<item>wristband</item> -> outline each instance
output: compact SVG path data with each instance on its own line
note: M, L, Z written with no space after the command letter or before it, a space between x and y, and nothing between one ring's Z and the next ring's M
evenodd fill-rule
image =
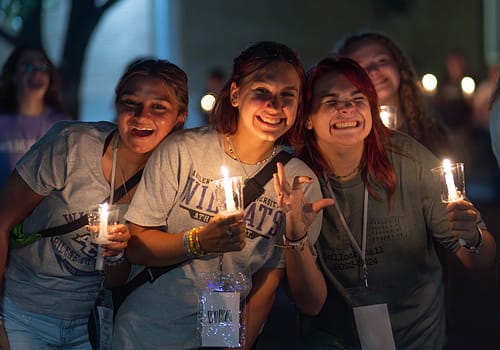
M306 233L300 238L296 240L290 240L285 236L287 235L283 234L283 241L284 245L281 247L286 248L290 248L296 250L303 251L305 244L308 241L307 230Z
M479 240L477 244L473 246L469 246L466 242L466 241L461 238L459 238L460 245L462 246L469 251L473 253L478 254L483 244L483 235L481 230L478 226L477 229L479 233Z
M202 248L200 242L199 234L202 227L197 227L190 230L184 233L183 240L183 244L185 253L188 258L199 257L206 255L206 252Z

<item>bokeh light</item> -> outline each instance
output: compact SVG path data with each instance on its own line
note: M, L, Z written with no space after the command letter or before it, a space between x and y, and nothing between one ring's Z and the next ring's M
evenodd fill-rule
M201 109L205 112L211 112L212 108L213 109L215 102L215 97L213 94L209 93L207 94L205 94L201 99L200 103Z
M422 80L422 85L424 89L428 92L433 92L436 90L438 82L436 76L430 73L426 73L428 74L423 75Z
M475 84L476 86L474 79L468 76L466 76L462 78L461 82L461 86L462 90L465 94L470 95L474 93L475 89Z

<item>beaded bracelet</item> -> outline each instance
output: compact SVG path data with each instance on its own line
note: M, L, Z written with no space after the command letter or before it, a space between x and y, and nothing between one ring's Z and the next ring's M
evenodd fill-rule
M207 254L203 250L200 243L199 234L201 227L197 227L185 232L183 238L183 242L185 253L188 258L205 256L203 255Z
M189 231L185 231L183 235L183 245L185 254L188 258L192 258L194 255L194 254L189 244Z

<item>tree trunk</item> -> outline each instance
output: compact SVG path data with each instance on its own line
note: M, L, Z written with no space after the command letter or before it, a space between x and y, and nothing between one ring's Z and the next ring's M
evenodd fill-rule
M87 1L73 0L72 3L68 25L66 40L63 52L63 58L60 68L64 82L63 100L65 101L66 112L71 115L74 119L79 119L80 97L80 84L86 50L90 39L93 32L105 11L117 2L117 0L110 0L100 7L96 7L94 1Z

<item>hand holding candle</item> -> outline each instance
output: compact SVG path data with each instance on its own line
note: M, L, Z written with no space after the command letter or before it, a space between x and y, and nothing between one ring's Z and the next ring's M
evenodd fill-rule
M215 187L215 195L220 215L228 215L243 211L243 195L242 180L241 176L229 177L228 171L226 167L222 166L221 170L223 177L222 179L214 180L213 183Z
M432 169L432 172L438 175L439 181L441 188L441 197L442 201L446 203L453 202L463 199L465 195L464 170L463 163L458 163L452 164L449 159L444 159L442 165L442 166Z
M116 224L119 222L119 208L114 206L109 206L108 203L102 203L98 208L91 210L88 214L89 226L91 233L92 242L99 245L98 247L96 259L96 270L103 270L103 249L100 245L112 243L109 239L108 226Z

